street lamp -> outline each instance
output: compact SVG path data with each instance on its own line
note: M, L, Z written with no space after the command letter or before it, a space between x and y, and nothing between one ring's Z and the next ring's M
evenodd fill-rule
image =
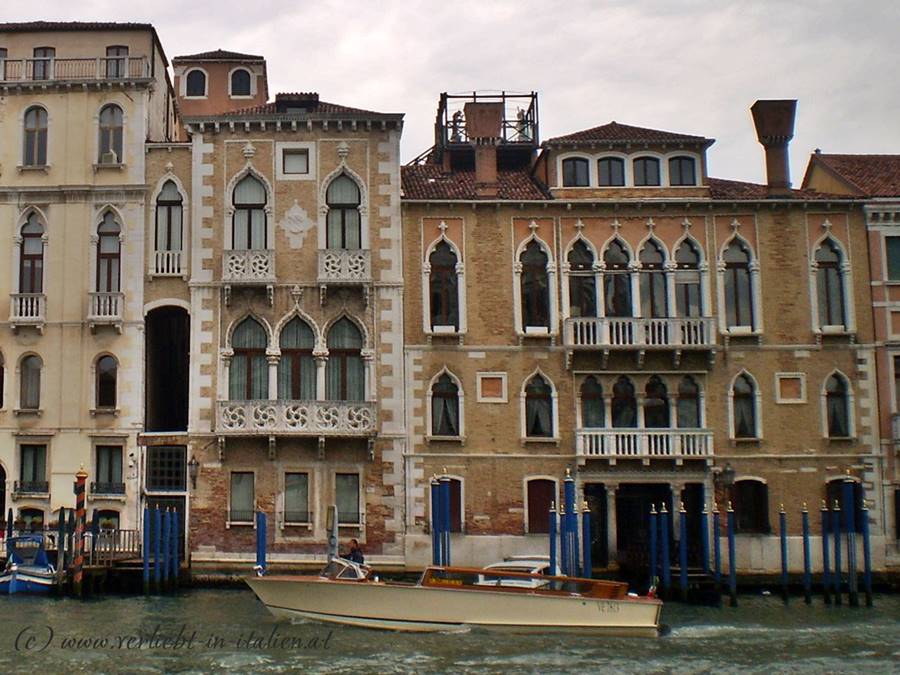
M199 463L195 456L192 456L188 463L188 472L191 480L192 486L196 490L197 481L199 470Z

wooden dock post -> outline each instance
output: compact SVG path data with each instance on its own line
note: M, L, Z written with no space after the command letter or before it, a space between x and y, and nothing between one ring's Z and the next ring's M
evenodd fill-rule
M171 545L169 540L170 536L171 524L170 508L166 508L162 515L162 568L161 572L162 580L162 591L169 591L169 576L170 570L169 557Z
M451 542L450 531L451 527L450 512L450 478L446 475L442 475L440 479L440 497L442 522L441 526L442 540L443 565L447 566L451 565Z
M826 605L830 605L832 601L831 596L830 552L829 539L829 526L828 522L829 514L827 507L826 501L823 500L820 508L821 522L822 547L823 561L823 591L824 601Z
M583 576L586 578L592 578L593 574L591 550L591 516L589 506L585 499L582 506L582 544L583 566Z
M721 544L720 531L721 527L720 518L720 513L717 505L714 501L713 506L713 546L714 568L714 581L717 604L721 607Z
M650 588L654 588L657 582L658 564L657 539L657 516L655 504L651 504L651 508L649 516L649 527L648 531L649 535L649 584Z
M846 533L847 551L848 583L849 605L853 607L859 607L857 567L856 532L854 493L854 483L849 476L842 483L844 507L844 529Z
M179 557L180 533L180 527L179 514L177 510L173 510L171 521L171 562L172 568L171 572L172 586L176 590L179 585L180 568Z
M729 562L729 584L730 606L737 607L736 560L735 531L735 516L730 500L727 505L726 513L727 519L727 531Z
M660 541L663 585L667 598L671 590L671 564L669 550L669 537L668 514L664 501L660 511Z
M687 515L683 500L680 505L679 514L679 579L680 597L682 602L686 602L688 590L687 549Z
M835 498L832 513L832 534L834 542L834 601L835 605L842 605L841 573L842 571L841 548L841 509L838 500Z
M575 489L574 480L568 467L564 480L564 486L565 520L563 529L565 533L566 549L566 559L568 562L568 569L564 572L569 576L578 576L578 558L575 527L577 520L575 500Z
M863 545L864 567L864 587L866 599L866 607L873 607L872 580L870 535L868 517L868 509L865 500L863 500L862 509L862 527Z
M153 530L152 534L154 557L154 593L161 593L161 577L162 573L161 566L161 540L162 520L161 513L158 504L153 512Z
M442 565L442 556L441 552L442 538L440 530L440 507L439 484L436 476L433 475L430 482L431 496L431 518L432 540L432 565Z
M786 511L781 503L779 513L780 542L782 598L785 604L788 604L789 598L788 559Z
M557 514L555 502L551 500L548 519L549 551L550 575L557 575Z
M73 592L78 597L82 597L83 593L84 542L83 537L86 523L85 500L85 489L87 474L82 467L76 474L75 490L76 504L76 523L74 549Z
M804 570L803 575L804 597L805 603L809 605L812 601L811 592L811 570L810 547L809 515L806 503L804 501L801 513L802 517L803 558L803 564Z
M57 525L57 563L56 567L57 583L57 590L58 594L62 595L63 590L66 579L66 511L65 507L60 507Z
M710 568L709 561L710 554L709 545L709 514L706 502L704 500L701 516L701 526L700 530L701 544L701 565L703 573L708 573Z
M145 505L143 512L142 555L143 570L143 589L144 595L150 595L150 575L149 562L151 543L151 523L149 507Z

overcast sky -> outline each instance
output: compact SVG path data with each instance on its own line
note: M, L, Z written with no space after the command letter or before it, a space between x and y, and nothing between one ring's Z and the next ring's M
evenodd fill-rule
M318 91L323 100L387 112L405 112L402 159L409 160L431 145L438 93L477 89L538 91L542 139L612 121L717 138L710 151L710 175L757 182L764 179L762 151L755 138L748 107L758 98L798 98L796 133L791 148L793 183L799 187L810 151L900 154L900 88L898 84L897 28L900 24L900 3L894 1L794 0L569 0L565 3L535 0L372 1L230 0L194 3L172 0L153 0L139 8L121 0L46 0L40 3L0 2L0 20L108 20L153 22L169 57L220 48L264 55L268 62L270 96L280 91Z

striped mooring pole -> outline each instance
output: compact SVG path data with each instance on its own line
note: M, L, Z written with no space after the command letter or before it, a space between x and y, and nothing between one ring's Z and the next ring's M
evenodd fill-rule
M76 597L82 597L83 586L84 547L83 536L86 522L85 499L85 490L87 474L83 467L76 474L76 479L74 488L76 500L76 526L75 531L73 577L73 589Z

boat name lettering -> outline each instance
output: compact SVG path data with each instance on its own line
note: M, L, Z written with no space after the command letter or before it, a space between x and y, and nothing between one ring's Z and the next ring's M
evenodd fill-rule
M602 613L617 613L620 611L620 607L618 603L609 601L598 601L597 604L598 610Z

